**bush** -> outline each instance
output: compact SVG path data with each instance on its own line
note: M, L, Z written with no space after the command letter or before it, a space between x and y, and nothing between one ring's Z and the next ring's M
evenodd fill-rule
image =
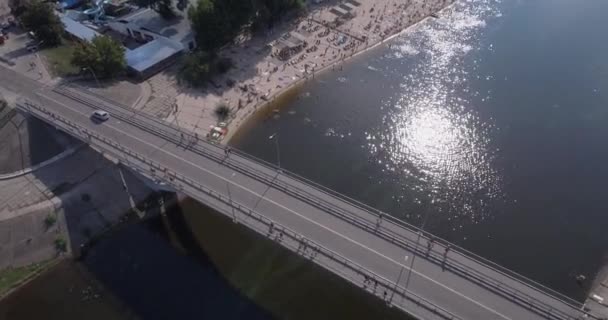
M219 121L223 121L227 119L230 114L230 108L226 104L220 103L215 109L215 114L217 117Z
M230 58L224 57L220 57L222 58L217 59L215 63L215 69L221 74L223 74L229 71L233 66L233 62Z
M56 214L49 214L45 217L44 222L45 226L47 230L51 228L56 223L57 219L55 215Z
M63 253L67 252L67 241L62 237L57 237L54 242L56 251L59 253Z

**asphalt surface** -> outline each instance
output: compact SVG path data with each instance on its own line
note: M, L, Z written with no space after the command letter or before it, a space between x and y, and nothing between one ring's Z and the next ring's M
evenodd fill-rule
M221 147L207 144L186 133L182 137L180 133L157 120L111 104L103 98L68 89L43 88L40 84L0 67L0 86L33 102L54 115L31 108L27 111L89 142L97 149L124 158L132 168L151 179L166 181L175 188L232 217L235 221L246 225L320 264L391 304L402 308L422 319L581 319L580 304L489 264L460 249L453 248L446 253L446 244L439 239L429 248L428 237L387 216L380 220L372 208L368 208L236 152L225 153ZM101 124L91 121L90 115L97 107L112 113L111 120Z

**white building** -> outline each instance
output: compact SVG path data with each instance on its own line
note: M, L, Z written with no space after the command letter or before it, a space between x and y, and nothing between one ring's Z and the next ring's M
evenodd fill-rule
M146 8L142 8L124 16L115 19L108 22L108 27L122 34L130 37L134 39L146 42L161 38L180 44L184 50L192 50L195 46L195 37L187 17L181 15L177 12L176 17L169 20L165 19L152 9Z
M86 21L80 22L74 20L67 14L61 15L61 19L66 28L65 30L75 38L81 41L91 41L94 37L108 32L108 29L123 36L130 38L131 43L137 42L137 44L126 49L125 57L129 69L129 73L139 78L145 78L161 70L173 62L181 53L193 50L196 46L194 33L187 18L176 10L176 17L169 19L165 19L152 9L146 8L140 8L123 16L112 18L108 17L102 25L92 25ZM128 41L123 41L124 45Z
M155 73L173 62L178 55L184 52L193 50L196 47L194 33L186 16L180 15L178 11L175 18L169 20L165 19L152 9L142 8L124 16L115 19L108 22L107 26L111 29L121 34L144 44L132 50L127 49L126 54L126 60L131 72L138 77L143 78Z

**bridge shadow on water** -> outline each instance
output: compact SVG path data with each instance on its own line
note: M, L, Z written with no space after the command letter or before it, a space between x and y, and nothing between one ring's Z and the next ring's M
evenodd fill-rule
M271 241L192 200L187 199L164 217L151 219L142 224L128 225L96 243L82 260L88 271L125 306L142 319L376 319L410 319L400 311L388 307L381 301L311 262L284 249Z
M258 306L225 281L205 254L192 245L188 233L183 233L184 227L179 214L170 214L165 222L160 218L154 218L143 224L129 225L118 230L111 235L95 244L82 261L88 270L105 288L142 319L269 319L274 319L269 313ZM169 236L164 226L168 222L179 237L177 246L186 249L181 252L171 245Z

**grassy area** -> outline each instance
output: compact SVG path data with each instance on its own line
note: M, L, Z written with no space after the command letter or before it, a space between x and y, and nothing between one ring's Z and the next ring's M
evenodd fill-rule
M64 76L79 73L79 68L71 64L71 60L73 52L75 49L74 43L64 40L63 44L57 47L44 49L39 52L46 57L46 62L54 76Z
M21 283L21 282L43 270L52 260L50 260L39 263L32 264L28 266L16 268L11 268L0 270L0 298L7 292Z

